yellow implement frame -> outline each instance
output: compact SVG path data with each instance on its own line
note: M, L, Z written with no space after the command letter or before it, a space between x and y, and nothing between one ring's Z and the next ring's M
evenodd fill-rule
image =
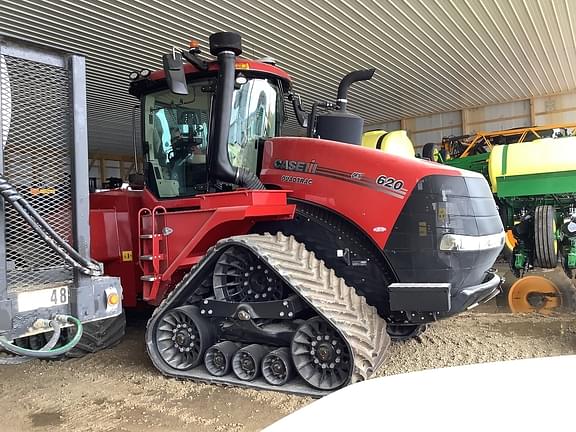
M484 146L488 147L488 151L491 151L493 146L492 139L496 137L520 135L520 138L515 142L520 143L525 141L526 137L531 136L536 136L536 139L541 138L540 132L553 129L576 129L576 123L566 123L564 124L556 124L533 127L519 128L497 131L479 132L466 138L464 144L467 145L463 153L457 157L461 158L474 154L474 149L480 146ZM442 144L447 153L450 151L448 139L444 139Z

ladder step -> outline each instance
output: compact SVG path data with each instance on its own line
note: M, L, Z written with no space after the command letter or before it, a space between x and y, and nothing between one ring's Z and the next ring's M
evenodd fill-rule
M141 234L140 237L140 239L153 239L154 235L152 234Z
M152 261L154 260L154 256L152 255L141 255L139 259L142 261ZM161 254L156 257L160 260L164 260L165 259L164 254Z
M144 275L140 277L141 280L147 282L153 282L159 279L159 277L152 275Z

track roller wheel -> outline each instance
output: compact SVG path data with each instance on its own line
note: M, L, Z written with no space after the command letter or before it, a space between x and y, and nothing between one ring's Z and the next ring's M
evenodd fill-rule
M206 352L204 360L205 362L205 366L209 373L214 376L223 376L229 373L231 369L232 361L234 355L240 346L230 341L223 341L209 348Z
M261 364L263 357L267 354L267 350L263 345L253 344L245 347L237 351L232 360L232 368L236 376L240 379L246 381L252 381L260 375L261 371Z
M286 384L293 376L293 369L291 360L290 349L288 348L280 348L271 352L265 356L262 362L262 375L269 384L278 386Z
M206 349L215 343L215 332L210 322L201 316L199 308L189 305L168 310L161 318L156 328L154 342L157 346L160 356L164 362L175 369L186 370L196 367L202 362Z
M512 312L517 313L539 312L544 314L549 313L561 306L562 302L562 297L559 289L552 281L540 276L526 276L516 281L510 288L508 294L508 304Z
M535 252L538 265L544 268L556 268L558 260L558 242L556 238L556 230L555 211L554 206L546 205L536 207L534 218L534 230Z
M220 256L215 266L213 281L215 297L220 300L224 300L236 302L256 302L278 300L283 299L283 284L281 280L252 254L243 248L231 247Z
M329 324L319 317L316 317L308 320L298 328L292 341L291 348L292 358L297 371L304 380L313 387L323 390L334 390L348 382L352 367L351 355L347 346L340 336Z
M419 336L426 330L427 326L425 325L401 325L387 324L387 331L389 335L393 341L398 342L406 341Z

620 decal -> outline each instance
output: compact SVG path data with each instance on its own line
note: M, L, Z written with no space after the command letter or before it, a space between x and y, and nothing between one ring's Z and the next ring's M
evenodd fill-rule
M398 180L392 177L389 177L384 175L380 175L376 180L377 184L394 190L399 191L404 187L404 183L402 180Z

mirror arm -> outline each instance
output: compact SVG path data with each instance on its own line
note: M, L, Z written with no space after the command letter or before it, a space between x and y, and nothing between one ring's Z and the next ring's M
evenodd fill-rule
M292 102L292 104L296 118L300 126L307 129L309 118L308 114L302 107L301 99L300 95L293 93L288 93L288 100Z
M205 61L201 59L196 55L200 53L200 51L198 50L193 50L189 51L182 51L182 57L199 69L199 70L204 71L208 70L208 62Z

